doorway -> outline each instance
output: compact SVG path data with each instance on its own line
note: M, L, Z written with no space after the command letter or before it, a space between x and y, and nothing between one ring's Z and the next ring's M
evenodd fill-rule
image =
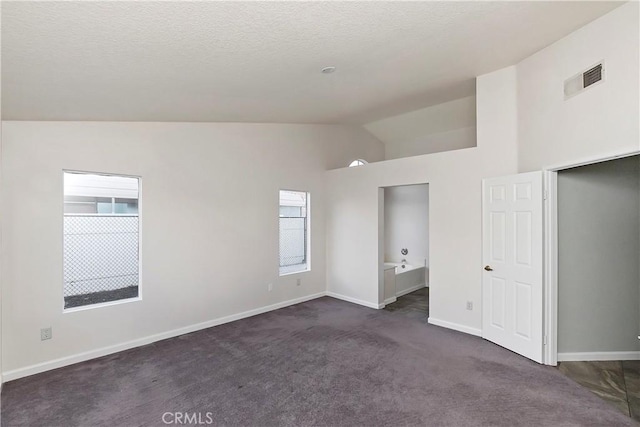
M429 184L415 184L409 185L386 187L382 189L383 202L381 206L383 211L380 216L382 225L379 239L382 277L381 284L382 304L386 310L427 322L429 311Z
M557 353L560 371L611 403L628 416L640 421L640 342L638 338L640 326L640 157L636 155L557 171L557 237L558 241L557 322Z
M556 366L558 362L581 361L616 361L640 359L640 348L638 337L640 330L640 272L639 268L640 246L640 156L635 152L551 168L544 171L547 191L545 239L546 276L545 285L545 333L548 337L545 349L545 363Z
M483 294L483 337L541 363L558 365L558 290L559 267L558 236L558 176L563 171L579 167L639 155L635 152L544 169L542 176L539 171L483 180L483 263L484 267ZM632 307L640 312L640 302L638 285L640 254L636 248L640 248L639 216L640 202L638 191L640 178L636 176L628 179L631 189L626 197L621 197L630 207L631 219L625 218L631 226L624 229L624 239L631 239L635 246L621 251L630 256L624 278L635 284L635 292L628 295L624 302L632 301ZM514 262L520 267L529 267L536 272L536 281L540 286L530 286L530 280L502 278L497 275L495 266L500 264L500 271ZM600 360L640 360L640 352L633 349L616 351L615 358L596 350L589 358ZM535 356L517 350L515 345L508 340L512 337L529 341ZM577 224L594 209L582 206L564 223ZM637 340L640 329L640 315L624 316L634 329L633 338ZM591 227L577 227L578 232L593 237L599 231L600 223L596 220ZM606 239L596 239L593 243L576 245L581 248L588 246L605 249L615 246L615 242L605 244ZM578 271L586 266L598 268L600 263L592 256L572 269ZM606 212L610 212L613 206L608 200L595 198L596 204ZM528 206L517 206L526 201L542 206L544 199L544 211L530 210ZM502 339L489 337L490 330L511 332ZM615 281L616 273L612 273L599 278L601 284ZM605 189L610 195L620 191L620 185L615 184ZM574 291L570 300L573 305L580 301L580 294ZM573 195L583 195L583 189L568 190ZM531 262L532 256L544 258L544 262ZM591 316L603 308L605 304L598 304ZM515 237L504 238L509 229ZM532 245L530 238L534 238L540 244ZM602 191L602 183L596 183L595 187ZM544 191L540 183L544 175ZM608 257L616 250L609 249ZM518 286L508 287L509 282Z
M558 171L557 184L558 228L558 361L629 359L640 356L640 345L638 339L640 320L640 189L640 155Z

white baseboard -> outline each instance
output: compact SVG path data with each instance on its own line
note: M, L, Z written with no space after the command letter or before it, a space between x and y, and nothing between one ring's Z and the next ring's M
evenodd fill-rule
M326 296L326 291L314 294L305 296L263 307L223 317L146 337L69 356L5 372L2 373L2 380L6 382L47 371L115 353L170 338L246 318L318 298Z
M557 362L570 361L612 361L635 360L640 360L640 351L622 351L620 352L582 352L562 353L558 353L557 358Z
M396 297L392 297L384 300L384 304L385 306L389 304L391 304L397 301L397 299Z
M482 336L482 330L480 329L470 327L463 325L441 320L429 317L427 321L430 324L450 329L480 337Z
M327 290L326 295L334 298L349 302L367 307L371 308L378 309L384 308L385 304L384 303L380 304L370 302L354 298L340 294L335 293Z
M410 293L425 287L427 286L423 283L418 285L417 285L401 291L397 292L396 293L396 297L399 297Z

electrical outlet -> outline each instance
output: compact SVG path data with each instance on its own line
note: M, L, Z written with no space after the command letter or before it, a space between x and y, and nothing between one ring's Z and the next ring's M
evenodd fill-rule
M473 302L471 301L467 301L466 309L469 310L473 310Z
M273 289L273 285L272 283L268 283L268 290L270 293Z
M301 286L301 279L298 278L296 282L296 286Z
M50 327L46 327L48 328L42 328L41 331L41 341L48 340L52 338L52 328Z

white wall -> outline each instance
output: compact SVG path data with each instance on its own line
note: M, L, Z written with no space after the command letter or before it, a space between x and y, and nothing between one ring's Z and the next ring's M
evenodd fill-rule
M354 157L377 161L383 157L383 145L365 131L346 126L242 124L40 122L4 122L3 127L3 254L3 370L13 378L26 372L22 368L87 352L79 358L97 355L95 351L106 347L135 345L142 338L285 301L326 291L325 238L325 169L347 165ZM62 277L63 169L141 175L142 301L62 314ZM311 236L312 272L278 278L278 192L281 188L311 191ZM39 332L45 326L53 326L53 339L41 342ZM273 292L266 290L269 282L274 283ZM295 278L303 279L299 288Z
M518 77L518 170L524 172L548 167L561 166L640 150L640 110L639 103L640 49L639 2L628 2L523 61L517 65ZM563 81L602 60L604 61L604 82L564 101Z
M467 148L473 147L477 145L476 138L476 126L469 126L448 131L424 135L419 139L415 139L390 143L385 143L385 160L393 159L420 155Z
M478 147L381 162L355 168L327 171L328 206L327 221L327 288L332 293L370 305L380 304L382 295L378 282L380 272L378 266L379 188L406 184L429 183L430 318L477 333L481 325L480 307L481 285L481 178L516 173L516 142L517 126L515 66L477 78ZM471 311L466 310L466 301L474 301L476 309Z
M429 186L425 185L419 185L389 187L384 189L384 233L385 261L396 262L406 259L410 264L424 265L426 259L428 266L429 236L428 218L429 214ZM400 253L404 247L410 252L405 256Z
M558 353L640 351L638 338L640 275L638 260L640 256L640 164L636 156L560 171L558 176Z
M477 333L481 325L481 200L481 178L535 170L560 163L640 149L638 93L638 4L631 1L516 65L477 78L477 147L382 162L362 167L328 172L329 210L327 220L327 284L329 291L369 305L379 304L377 256L378 228L376 213L379 187L426 182L430 183L430 316L440 324ZM606 82L568 101L563 100L563 80L602 59L606 60ZM465 311L466 300L475 302L473 311Z
M3 123L2 324L2 366L3 372L88 351L325 290L325 248L327 289L363 303L378 304L382 294L378 284L380 187L429 182L430 191L431 318L444 325L477 333L481 325L481 210L480 187L482 178L538 169L543 166L595 156L640 149L638 118L638 4L632 1L518 64L477 78L477 147L369 164L362 167L323 171L344 166L357 157L373 162L383 158L382 145L372 137L352 127L218 124L100 123ZM62 225L62 168L143 175L143 221L143 301L62 315L61 233ZM277 190L282 187L313 192L312 272L302 275L303 286L295 288L295 277L277 278L277 221ZM562 100L562 80L604 58L607 82L568 101ZM53 341L39 342L39 328L53 325ZM240 219L250 225L240 231L231 226ZM246 204L237 206L237 192L246 195ZM240 254L253 253L250 269ZM466 300L475 302L473 311L465 310ZM276 283L273 293L266 292L268 281Z
M525 172L584 159L636 150L640 147L639 69L639 2L629 2L528 58L518 64L519 170ZM605 82L565 101L563 93L563 81L600 61L605 60Z
M472 96L447 102L365 124L365 128L385 144L385 160L393 159L472 147L476 146L476 98Z

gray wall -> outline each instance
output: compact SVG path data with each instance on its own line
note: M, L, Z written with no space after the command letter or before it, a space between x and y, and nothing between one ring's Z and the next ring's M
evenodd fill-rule
M640 319L640 269L640 164L637 156L572 169L558 173L559 298L558 353L633 351L640 349L637 338Z

